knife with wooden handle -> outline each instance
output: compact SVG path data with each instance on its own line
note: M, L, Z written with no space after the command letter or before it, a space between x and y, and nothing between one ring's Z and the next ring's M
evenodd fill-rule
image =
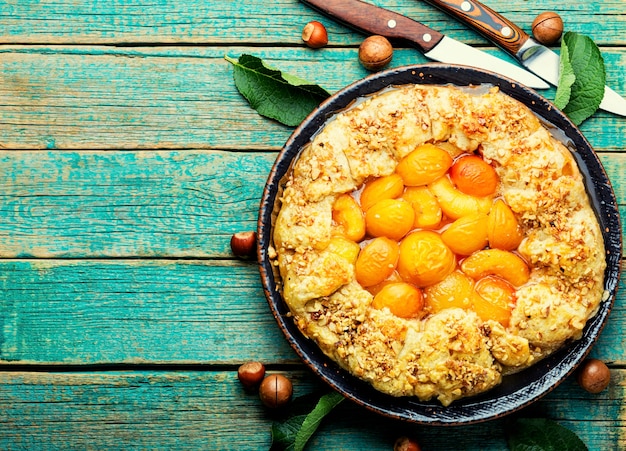
M422 51L427 58L442 62L472 66L495 72L510 78L522 84L539 89L544 89L550 86L542 80L526 70L473 47L466 45L403 15L394 12L359 0L300 0L304 3L316 9L322 13L363 33L380 35L393 40L401 40L407 42Z
M558 86L560 58L558 54L536 41L518 26L490 8L476 0L424 0L439 8L477 31L513 56L526 68L553 85ZM604 95L600 108L619 115L626 116L626 100L616 92L606 85Z

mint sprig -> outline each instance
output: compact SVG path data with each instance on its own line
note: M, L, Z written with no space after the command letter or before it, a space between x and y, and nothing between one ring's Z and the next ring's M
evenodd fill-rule
M507 440L510 451L588 451L587 447L577 435L573 432L554 421L544 418L521 418L514 422L507 430Z
M554 102L577 126L595 113L599 107L604 95L604 88L606 81L606 72L603 58L599 49L590 37L574 32L569 31L564 34L561 44L560 71L559 81Z
M303 451L306 444L315 432L326 415L327 415L339 404L344 400L343 396L336 392L332 392L322 396L310 413L302 415L294 415L281 422L274 422L271 429L272 437L272 451ZM302 403L307 402L303 398ZM297 399L294 403L298 403Z
M319 86L297 77L280 71L265 64L263 60L252 55L242 54L237 61L225 55L225 59L233 65L234 69L233 75L235 84L240 93L246 98L251 106L260 114L288 126L295 126L299 124L324 100L331 95L326 90Z

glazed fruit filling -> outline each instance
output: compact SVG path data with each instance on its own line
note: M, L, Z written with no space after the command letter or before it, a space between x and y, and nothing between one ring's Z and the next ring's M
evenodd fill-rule
M420 318L447 308L472 309L483 320L496 320L506 327L516 300L516 288L526 283L529 277L529 266L516 251L525 236L515 215L503 199L498 196L499 178L493 166L474 153L454 155L439 146L424 143L399 162L394 173L387 176L369 179L355 192L339 196L333 206L333 236L330 249L355 263L356 281L374 296L373 305L377 309L387 308L396 316L404 318Z

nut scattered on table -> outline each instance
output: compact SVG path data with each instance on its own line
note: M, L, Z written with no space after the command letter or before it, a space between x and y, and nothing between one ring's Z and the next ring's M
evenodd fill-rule
M235 256L244 258L249 257L254 257L256 250L257 236L256 232L252 231L236 232L231 238L230 242L231 250Z
M536 40L541 43L547 45L552 45L559 41L564 29L562 18L556 12L545 12L538 15L532 23L532 33Z
M319 48L323 47L328 44L328 36L327 31L324 25L317 21L310 21L304 28L302 32L302 39L308 47L313 48Z
M393 56L393 48L390 42L385 37L377 35L373 35L365 39L360 45L358 54L360 63L367 69L371 71L377 71L385 67L391 60Z
M404 436L397 439L394 445L394 451L421 451L421 447L419 445L414 439Z
M283 375L277 374L273 374L266 377L262 382L259 388L259 395L262 402L268 408L274 409L282 407L289 403L293 392L293 387L291 381Z
M262 363L254 361L255 362L248 362L241 365L238 370L238 378L242 385L247 389L251 390L259 387L265 376L265 367Z
M581 387L590 393L596 394L606 389L610 382L611 377L609 369L605 363L597 359L587 359L579 369L577 376L577 381Z

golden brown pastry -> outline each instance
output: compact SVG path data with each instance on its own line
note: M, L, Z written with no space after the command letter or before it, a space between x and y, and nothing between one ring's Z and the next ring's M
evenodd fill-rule
M275 255L282 282L282 294L300 330L342 367L384 393L396 396L416 396L421 400L438 399L443 405L490 389L502 381L502 376L533 364L570 340L580 338L587 320L595 314L602 299L605 256L602 235L577 166L568 149L550 133L527 107L495 89L409 84L371 97L331 119L299 156L283 189L273 234ZM464 188L459 160L476 155L482 162L465 160L472 171L487 165L496 177L492 189L485 177ZM380 179L378 188L365 188Z

